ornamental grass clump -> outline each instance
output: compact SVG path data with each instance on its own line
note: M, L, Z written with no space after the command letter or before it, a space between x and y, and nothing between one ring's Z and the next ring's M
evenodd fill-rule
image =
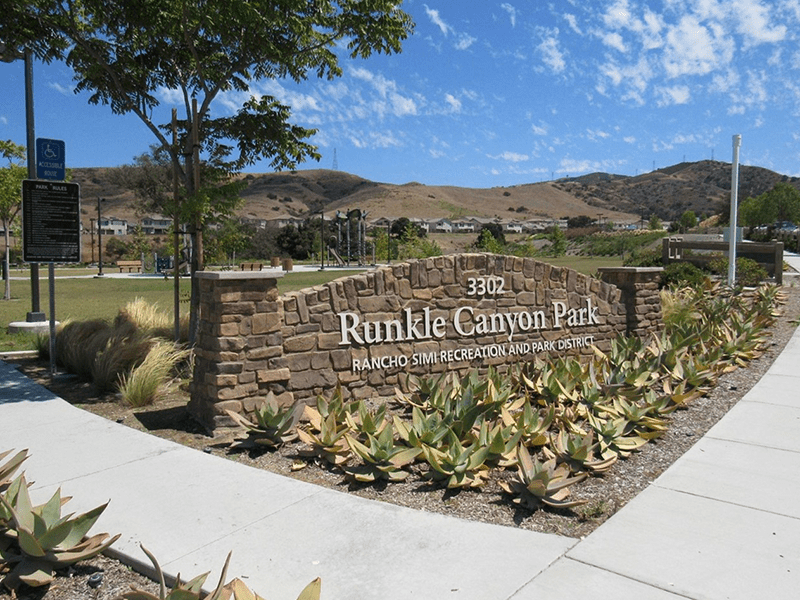
M188 350L176 347L172 342L158 341L150 348L142 362L128 373L120 376L118 387L124 403L133 407L140 407L153 404L158 396L159 391L166 386L178 364L188 357Z
M160 359L172 368L187 355L170 342L173 336L170 315L158 311L157 307L137 298L123 307L112 323L100 319L78 322L69 322L60 328L56 337L56 350L58 360L67 371L93 383L100 394L117 391L123 383L127 387L123 393L129 397L130 405L139 406L153 401L155 392L168 375L161 375L162 365L154 364ZM152 349L157 353L139 374L134 376L133 372L145 362Z

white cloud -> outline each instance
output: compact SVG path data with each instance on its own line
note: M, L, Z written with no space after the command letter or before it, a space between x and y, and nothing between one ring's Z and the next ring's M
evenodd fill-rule
M787 29L785 25L771 26L770 22L769 9L761 4L760 0L735 0L729 8L739 19L738 31L745 37L745 49L763 43L772 43L783 41L787 35Z
M601 130L597 130L587 129L587 134L589 139L596 142L598 138L602 139L606 139L610 137L609 133Z
M461 101L452 95L448 93L449 94L445 94L445 101L449 108L449 112L453 113L457 113L461 112L462 106Z
M610 28L621 28L626 26L629 24L631 17L630 9L627 0L617 0L613 5L608 8L602 19L605 25Z
M515 7L508 3L502 3L501 8L506 11L509 15L510 20L512 27L516 27L516 11Z
M374 131L358 137L354 132L350 133L349 138L352 144L357 148L363 149L376 148L403 147L402 142L391 132L380 132Z
M167 104L183 104L183 96L180 90L176 89L171 89L161 86L156 92L156 96L160 98L164 102Z
M508 162L516 163L521 162L528 161L530 157L528 155L507 151L497 155L487 155L487 157L496 160L500 160Z
M0 124L5 125L7 125L9 122L7 117L5 116L0 116Z
M625 136L624 138L623 136L623 141L627 143L632 144L636 143L637 139L633 136Z
M458 34L458 41L454 44L454 48L458 50L466 50L478 39L476 38L464 33Z
M604 35L602 39L603 44L624 53L628 51L622 37L619 33L615 32L611 32Z
M74 86L64 86L56 82L49 83L49 87L55 90L61 94L69 97L73 96L74 92Z
M388 113L398 117L417 114L417 104L415 100L399 93L396 82L388 79L381 75L377 75L361 67L353 67L350 72L354 78L368 83L377 93L380 99L372 100L371 105L372 109L381 117Z
M443 35L447 36L453 31L452 27L445 23L443 19L439 16L439 11L434 9L430 9L427 5L424 5L425 11L427 15L434 24L439 28Z
M678 25L671 28L666 35L666 45L663 62L668 77L678 77L686 75L705 75L731 63L734 53L734 43L722 26L713 22L706 26L701 24L696 17L686 15L682 17Z
M572 30L577 34L582 35L582 31L578 25L576 16L572 14L564 14L563 17L567 22Z
M547 129L544 125L537 125L535 124L531 126L532 132L536 135L540 136L544 136L548 134Z
M689 102L691 94L687 85L678 85L677 86L667 87L659 87L656 91L660 96L658 103L659 106L665 106L685 104Z
M543 61L554 73L560 73L566 68L566 64L563 53L559 50L558 33L558 29L555 29L541 42L537 48L543 56Z

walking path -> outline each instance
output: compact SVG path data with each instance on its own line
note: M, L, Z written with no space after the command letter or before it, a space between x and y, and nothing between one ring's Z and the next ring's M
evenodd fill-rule
M372 501L276 475L174 444L77 409L23 376L10 365L0 362L0 449L31 449L24 468L34 484L34 501L43 502L59 485L71 497L70 511L85 510L112 499L93 532L123 533L112 549L128 563L150 566L138 546L141 542L159 559L166 573L193 576L213 568L209 583L215 580L229 550L234 550L228 577L242 576L253 590L268 598L293 600L311 579L323 577L322 600L420 599L531 600L544 598L717 599L796 599L800 587L800 333L799 329L761 381L714 427L656 481L588 537L580 540L463 520ZM800 257L787 255L787 261L800 271Z

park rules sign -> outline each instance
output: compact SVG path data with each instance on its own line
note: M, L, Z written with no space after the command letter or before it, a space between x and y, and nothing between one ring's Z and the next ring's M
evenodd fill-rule
M24 180L23 185L23 260L27 262L72 262L76 263L81 261L80 242L81 229L80 212L80 193L79 184L36 180Z

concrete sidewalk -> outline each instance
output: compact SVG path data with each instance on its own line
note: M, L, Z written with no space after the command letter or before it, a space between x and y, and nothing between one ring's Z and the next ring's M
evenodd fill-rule
M794 599L800 594L800 330L760 382L701 440L641 494L585 539L579 540L457 519L372 501L293 480L180 446L78 410L23 376L10 365L0 362L0 449L29 448L31 457L24 465L30 480L35 480L34 501L44 501L59 484L72 497L68 510L85 510L112 499L93 532L123 533L113 549L128 562L150 566L137 544L142 543L156 555L167 573L193 576L213 568L209 582L215 580L229 550L234 551L228 578L242 576L252 589L267 598L293 599L312 578L322 577L323 600L416 598L437 600L443 598L489 600L591 597L595 598ZM800 267L800 258L791 255L787 261Z

